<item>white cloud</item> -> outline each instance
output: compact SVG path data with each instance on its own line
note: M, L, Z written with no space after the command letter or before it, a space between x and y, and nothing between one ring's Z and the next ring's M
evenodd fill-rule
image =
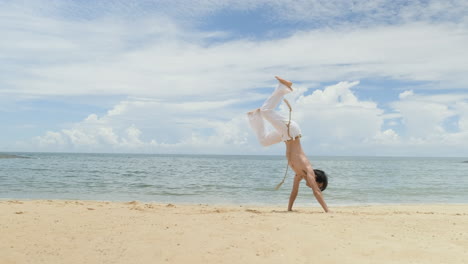
M161 16L154 17L146 16L129 21L127 17L106 16L88 20L72 20L31 11L27 15L17 12L7 16L0 16L0 34L7 37L0 43L0 57L9 62L0 67L5 76L0 81L0 95L16 96L109 95L122 95L158 98L175 98L183 96L194 96L208 100L230 97L234 94L266 85L272 75L280 73L299 82L326 82L342 80L386 77L395 80L433 82L443 88L465 88L468 84L468 61L463 58L468 57L468 28L448 22L435 24L426 21L392 25L379 24L362 27L344 25L333 29L319 29L307 30L275 39L263 40L241 39L222 39L218 33L198 31L177 22L173 17ZM279 10L286 5L298 13L307 2L279 1L273 10ZM374 6L385 7L389 5L388 1L371 5L353 4L355 10L373 10ZM210 1L199 5L202 10L215 10L225 8L227 4L214 4ZM329 10L345 2L337 1L329 4L313 1L311 5ZM256 8L243 1L237 8ZM119 1L118 9L127 4ZM345 12L346 8L339 8L337 12ZM188 9L197 7L189 5Z
M405 126L405 133L407 137L414 138L428 138L438 135L440 136L445 135L449 136L450 134L444 127L444 121L452 117L460 117L461 121L468 114L466 110L462 107L468 99L467 94L423 95L416 95L405 90L400 96L401 100L393 103L391 105L395 110L401 114L402 120ZM460 132L468 132L463 126L459 126L458 128Z
M373 140L376 140L374 141L381 144L384 146L390 144L392 144L399 143L400 139L400 137L395 131L391 129L390 129L385 130L385 131L377 133L378 134L374 136Z
M127 151L168 153L166 152L185 153L266 153L282 151L279 147L267 149L261 147L257 142L247 123L244 111L232 114L229 107L233 100L205 103L192 102L186 103L171 103L147 100L127 100L119 103L101 117L91 114L82 121L58 132L48 132L43 136L35 138L34 143L40 148L46 150L60 150L68 148L79 151L98 151L109 150L122 152ZM343 143L350 139L362 141L366 138L371 138L379 131L379 127L382 121L381 110L376 107L375 103L358 100L351 91L351 87L356 86L359 82L342 82L326 88L322 91L318 90L307 96L300 95L308 90L303 87L298 87L296 92L288 97L294 105L294 118L302 124L306 145L308 138L314 139L308 143L314 146L317 142L331 144ZM196 109L197 113L195 117L190 114Z
M290 0L270 1L260 1L267 5L270 5L276 14L274 18L280 20L311 22L321 25L333 26L337 24L353 23L359 25L400 23L411 21L426 21L430 20L447 21L455 21L463 19L466 15L468 10L468 5L466 1L460 0L443 1L433 0L394 1L390 0L358 1L334 0L325 1L315 0L300 1L294 0Z
M117 104L104 115L100 117L95 114L91 114L83 120L58 131L49 131L45 135L34 138L32 144L36 150L49 151L55 151L67 149L76 151L93 152L144 152L167 153L222 153L227 147L241 151L242 147L246 145L249 134L244 114L237 112L235 117L228 115L231 111L229 107L235 100L212 102L183 102L172 103L156 101L145 99L134 99L123 101ZM248 102L253 98L244 100Z
M425 95L414 93L410 96L405 96L391 105L396 113L387 113L374 102L360 99L353 90L359 88L359 82L342 82L309 92L304 86L296 85L296 92L287 96L293 107L293 119L300 124L303 134L303 145L310 155L406 155L412 152L421 155L465 153L462 146L468 147L468 94L438 95ZM92 114L80 122L59 131L50 131L40 137L35 138L33 144L41 150L57 150L70 149L78 151L97 151L168 153L220 153L243 154L282 154L284 150L282 144L269 148L261 147L247 123L244 111L235 111L236 107L229 102L212 102L208 104L188 102L186 108L182 102L174 103L133 99L120 102L101 117ZM457 130L448 132L442 125L449 118L456 117ZM388 120L394 123L392 129L386 129L383 125ZM282 104L279 111L287 115L287 110ZM198 112L193 116L193 109Z
M402 99L404 99L413 95L414 95L414 92L411 90L407 90L409 91L405 91L399 94L399 98Z
M242 100L255 101L264 96L252 91L270 84L273 75L280 74L301 84L314 84L339 80L385 79L429 83L423 88L464 89L468 86L468 26L466 1L422 1L398 2L383 0L369 2L329 1L289 1L155 1L115 1L97 4L88 9L74 1L54 1L45 6L43 1L31 1L30 8L13 2L0 4L0 34L5 38L0 44L0 58L7 63L0 64L0 98L11 101L19 97L84 96L96 95L128 97L100 116L92 113L85 119L57 131L49 131L34 140L37 147L47 150L169 152L241 153L246 150L250 153L270 152L259 147L244 121ZM400 93L399 100L391 104L392 112L387 112L375 102L358 98L352 89L359 89L358 82L342 82L307 95L308 88L300 85L291 98L294 105L294 116L301 124L304 134L304 144L316 154L347 153L402 153L417 146L420 153L443 146L467 146L468 110L466 94L432 94L416 87ZM280 37L267 39L230 38L229 32L205 32L195 29L190 23L208 14L230 8L237 10L252 10L265 7L280 21L303 21L318 25L327 24L331 27L315 26L308 30L288 32ZM447 120L454 122L456 127L449 131L446 125ZM389 152L382 150L382 146L393 149ZM383 128L386 123L393 129Z
M422 94L411 91L402 92L399 100L391 103L391 110L386 111L374 102L359 99L353 89L359 89L358 82L342 82L326 87L322 90L315 90L312 94L300 97L295 101L293 117L298 120L305 135L303 140L306 147L312 154L343 155L393 155L448 156L468 155L468 94L464 93L440 94ZM456 125L452 128L447 130L447 124L450 120ZM385 128L384 124L391 125L392 129Z
M435 94L427 95L414 93L409 96L403 97L400 101L392 102L391 107L400 113L403 126L403 130L401 136L400 144L395 145L396 149L405 150L413 155L429 155L433 156L442 155L468 155L466 149L468 149L468 128L465 124L468 116L468 94L464 93L448 94ZM446 123L451 119L454 127L449 130Z
M352 140L360 142L368 138L372 138L379 132L383 122L383 111L373 102L359 100L350 89L360 83L358 82L341 82L337 84L327 87L323 90L316 90L310 95L300 97L297 102L297 113L295 112L299 122L301 123L307 139L314 142L326 143L328 145L342 144Z
M455 103L455 108L458 113L460 113L460 117L458 123L458 127L461 131L465 131L468 132L468 103L465 99L465 102L461 101Z
M145 17L157 14L166 14L193 23L210 15L225 10L231 11L252 12L260 10L269 10L267 14L261 13L263 19L270 19L274 21L289 21L312 22L319 25L323 23L329 26L350 21L363 24L375 23L398 23L402 21L427 20L459 20L466 16L468 8L466 1L460 0L441 1L433 0L394 1L388 0L360 1L332 0L327 1L313 0L300 1L296 0L258 0L254 1L246 0L220 0L216 1L208 0L189 1L181 0L146 0L132 1L118 0L95 3L87 8L83 8L79 1L48 1L45 7L42 1L29 1L31 6L30 10L40 10L44 14L60 16L91 16L117 14L121 16L141 16Z
M38 137L34 140L37 142L39 148L48 148L50 145L57 146L61 149L62 147L66 147L66 140L63 135L62 133L56 132L48 131L44 136Z

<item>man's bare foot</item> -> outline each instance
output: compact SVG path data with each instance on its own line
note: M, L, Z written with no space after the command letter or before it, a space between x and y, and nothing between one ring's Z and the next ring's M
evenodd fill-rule
M249 115L250 115L254 113L255 113L255 112L260 110L260 108L259 108L252 110L246 113Z
M293 83L289 81L283 79L277 76L274 77L278 80L278 81L286 86L292 91L294 90L291 87Z

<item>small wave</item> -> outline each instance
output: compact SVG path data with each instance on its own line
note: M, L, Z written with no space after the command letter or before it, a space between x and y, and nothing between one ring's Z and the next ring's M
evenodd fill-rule
M200 194L192 193L188 193L172 192L162 191L160 192L151 192L145 193L149 195L153 195L174 196L196 196Z
M50 169L46 168L31 168L28 170L33 171L50 171Z
M137 170L133 171L127 171L127 173L138 174L142 174L146 173L146 171L142 171Z
M155 185L149 184L132 184L130 185L131 187L142 188L155 187Z
M101 173L104 171L98 170L91 170L86 172L90 173Z
M30 157L16 155L6 154L0 154L0 159L16 159L14 158L23 159L30 159Z
M142 171L127 171L127 172L120 174L123 176L138 176L146 174L146 172Z

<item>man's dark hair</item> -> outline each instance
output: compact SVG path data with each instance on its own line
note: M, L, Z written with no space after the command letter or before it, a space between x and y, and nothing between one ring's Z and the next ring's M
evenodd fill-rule
M328 182L328 178L327 174L323 171L318 169L314 169L314 172L316 176L315 179L317 183L322 183L321 191L323 191L327 188Z

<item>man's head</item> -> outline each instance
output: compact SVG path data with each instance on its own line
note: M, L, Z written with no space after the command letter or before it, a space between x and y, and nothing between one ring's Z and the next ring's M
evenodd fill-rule
M327 187L328 183L328 179L327 175L324 171L316 169L314 169L314 172L316 176L315 179L320 188L321 191L324 191Z

